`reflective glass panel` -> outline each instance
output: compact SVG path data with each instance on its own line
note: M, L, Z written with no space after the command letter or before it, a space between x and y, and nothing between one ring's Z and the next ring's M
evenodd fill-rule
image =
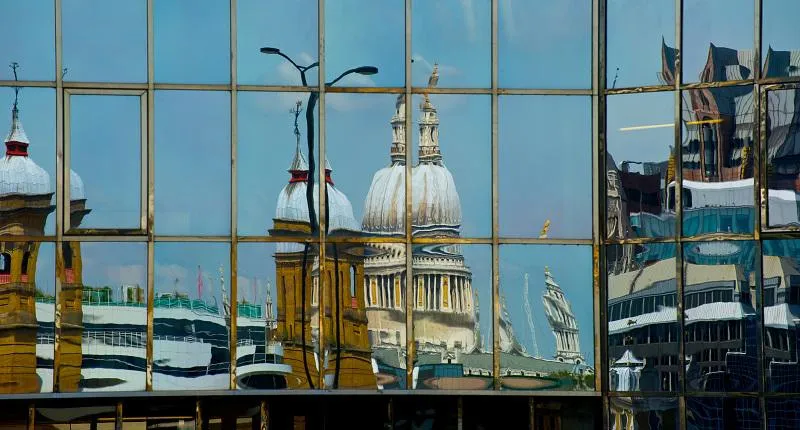
M428 96L414 96L413 113L414 132L408 146L413 151L415 163L412 172L412 224L415 236L464 237L491 237L491 122L490 99L486 96L449 95L436 94Z
M755 243L747 241L715 241L683 244L684 264L683 270L684 332L684 352L688 362L686 366L686 391L732 392L758 391L760 378L758 355L759 347L759 318L756 303L758 292L755 285L754 261Z
M405 300L403 300L405 270L405 254L390 244L376 245L340 242L326 245L326 259L319 275L324 313L322 338L324 389L375 389L383 385L397 384L400 375L405 375L404 357L405 333ZM379 294L385 293L380 299L367 292L377 278L376 273L386 273L379 281ZM402 267L398 267L397 261L402 261ZM372 266L367 276L368 264ZM367 302L368 298L379 302Z
M701 429L720 430L734 428L745 430L758 430L762 428L760 407L758 398L729 398L707 397L686 398L686 409L687 429Z
M306 114L309 93L267 93L238 91L237 170L238 234L253 236L278 235L310 235L307 193L308 177L308 147L307 136L308 118ZM317 115L315 111L312 124L314 134L315 170L320 166L317 150L318 136ZM314 193L313 208L318 217L318 193ZM320 176L316 174L312 176L316 184ZM297 134L293 126L297 120ZM355 206L360 209L360 203Z
M403 0L389 0L378 2L367 0L326 0L325 5L325 29L326 81L330 83L342 74L351 69L363 66L377 67L379 71L376 75L367 76L354 73L341 80L338 86L390 86L399 87L404 85L405 56L405 6Z
M763 242L762 279L764 320L763 339L765 371L767 372L767 390L773 392L800 392L800 367L796 360L798 352L797 334L793 322L800 314L800 240L769 240Z
M458 428L458 405L456 396L432 396L428 397L410 396L404 396L393 399L394 429L410 430L419 428L444 429Z
M672 0L647 1L629 0L608 0L607 5L607 67L607 88L617 88L656 85L674 85L676 52L675 45L675 6Z
M282 354L282 358L274 357L285 365L282 370L285 387L291 389L313 389L319 387L321 358L319 352L319 323L320 285L319 246L315 244L287 243L276 243L270 257L274 264L274 272L265 276L274 276L276 293L275 317L276 321L271 343ZM245 263L248 273L256 273ZM268 263L265 270L270 270L272 263ZM242 258L249 258L246 253Z
M413 279L412 283L414 340L416 353L413 374L413 388L425 390L493 390L492 315L492 282L491 247L484 245L426 245L413 245L412 263Z
M2 241L0 245L0 330L0 361L4 364L0 369L0 393L7 394L45 392L53 392L53 364L55 339L54 322L55 304L54 247L52 243L29 242L10 242Z
M317 32L318 24L317 20L318 2L314 0L298 0L289 2L278 0L238 0L236 4L237 12L237 42L238 48L237 59L238 63L237 80L239 84L262 85L301 85L299 73L289 61L275 55L269 55L259 52L262 47L276 48L287 55L300 65L308 65L317 60L318 52ZM307 74L308 85L316 85L318 80L318 69L311 69Z
M792 0L764 0L761 5L762 15L762 43L761 52L763 63L762 77L770 78L777 77L800 77L800 35L796 30L796 24L795 17L800 15L800 3Z
M63 65L67 70L63 78L68 81L113 82L145 82L147 78L147 2L127 0L67 0L61 2L62 13Z
M145 391L147 328L147 296L146 243L82 242L64 242L60 250L63 267L58 269L61 282L62 305L60 388L61 392L130 391Z
M2 5L3 12L0 16L0 40L6 41L0 45L0 58L4 64L0 68L0 80L14 80L13 70L5 66L11 62L16 62L20 64L18 75L20 80L55 80L55 39L54 35L55 25L54 0L35 0L25 1L3 0Z
M3 429L12 430L27 430L28 410L28 405L24 402L15 402L7 400L5 402L7 406L5 410L2 418L0 418L0 425Z
M278 276L276 269L276 245L272 243L239 243L238 248L237 259L237 298L236 302L237 318L236 380L238 389L272 389L287 388L287 377L293 369L283 362L283 344L278 340L277 318L285 315L284 303L287 297L283 296L276 312L275 304L278 298L276 292L276 280Z
M590 246L552 245L501 245L500 250L500 367L501 387L506 390L534 390L583 391L594 390L594 308L592 251Z
M338 94L326 95L326 170L328 198L328 234L333 235L352 235L363 229L365 234L404 237L405 227L405 153L406 141L404 96L365 94Z
M685 0L683 4L683 82L711 82L753 79L754 57L754 3L750 0Z
M796 179L800 170L800 164L797 160L800 153L800 89L786 89L767 92L767 157L766 174L768 193L768 213L767 226L775 227L800 226L800 206L798 206L800 187L800 183Z
M441 87L490 87L491 83L491 0L464 1L448 0L437 2L412 2L412 63L413 86L422 87L429 85L429 77L434 66L442 79Z
M753 131L756 119L753 100L753 88L748 86L697 89L683 92L682 123L682 158L683 180L682 184L683 236L698 236L717 233L732 233L745 234L752 233L754 228L753 189L754 140Z
M155 167L155 215L156 233L171 235L215 235L228 234L230 230L230 179L231 175L230 142L230 93L220 91L157 91L155 98Z
M5 140L5 154L0 161L2 176L0 180L0 233L5 234L36 236L55 234L55 153L56 128L55 121L55 93L54 89L36 88L20 88L16 97L14 88L0 88L0 105L12 112L2 122Z
M141 228L141 192L142 126L141 109L142 99L137 96L69 95L70 123L70 187L71 213L69 229L82 228Z
M499 98L499 190L500 236L567 238L589 238L591 234L591 106L589 97L567 96L504 96Z
M679 430L681 418L678 409L678 398L654 397L609 397L608 428L618 430L633 428L643 430Z
M607 143L608 155L606 159L606 230L608 239L619 240L644 237L670 237L675 235L675 217L674 196L675 170L674 107L675 93L671 92L650 93L608 96L607 101Z
M609 387L611 391L680 391L679 370L679 323L677 317L677 294L675 245L668 243L652 243L645 245L620 245L607 247L607 278L608 292L607 313L608 325Z
M155 288L153 354L153 390L191 390L228 389L230 382L229 326L230 320L229 268L230 252L228 243L194 243L160 242L155 244Z
M591 88L591 32L592 2L584 0L567 0L555 2L544 0L525 1L499 0L499 33L498 37L499 61L499 87L564 88Z
M212 0L198 0L190 2L181 2L165 0L153 0L154 38L154 64L155 78L156 82L177 83L218 84L230 82L230 8L228 1Z
M794 398L783 397L779 398L766 398L767 429L772 430L789 430L800 426L800 399Z

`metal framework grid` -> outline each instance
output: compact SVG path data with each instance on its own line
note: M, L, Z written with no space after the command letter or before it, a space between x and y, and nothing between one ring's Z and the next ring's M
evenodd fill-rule
M0 81L0 87L43 87L56 89L56 200L59 205L55 218L56 236L26 237L0 235L0 240L53 242L58 250L64 241L131 241L147 243L147 352L146 393L123 393L127 396L175 396L182 392L152 392L153 351L154 249L155 242L222 242L230 244L231 297L237 297L237 244L241 242L298 242L297 237L237 236L237 92L242 91L287 92L319 92L319 131L325 130L325 93L366 93L405 94L408 101L413 94L483 94L491 96L492 208L492 237L437 240L411 237L411 151L406 151L406 238L327 238L321 224L319 236L304 240L311 243L358 242L392 242L405 244L407 279L412 278L411 249L416 243L443 243L483 244L492 246L493 364L494 390L478 392L446 391L382 391L386 394L462 395L573 396L603 397L605 419L608 418L609 397L661 397L678 396L681 428L686 428L684 395L703 397L758 397L762 407L762 419L765 426L765 393L621 393L609 391L606 310L607 297L605 247L622 244L665 242L675 243L677 251L676 278L679 298L683 294L682 243L704 240L754 240L756 245L756 268L760 271L762 239L800 238L800 230L767 228L766 180L762 164L766 157L766 116L764 108L767 90L800 87L800 79L761 78L758 66L751 80L724 83L682 83L681 58L676 58L676 85L606 89L606 0L592 0L592 89L522 89L500 88L498 84L498 0L491 1L491 88L419 88L411 85L411 0L405 0L405 87L325 87L325 0L318 0L318 85L309 87L274 85L238 85L237 80L237 0L230 0L230 84L164 84L155 82L154 61L153 0L147 0L147 83L65 82L62 75L61 0L55 0L55 81ZM745 85L754 87L759 118L755 133L759 146L755 154L755 202L761 209L755 211L756 226L752 235L723 235L616 241L605 239L605 215L606 99L609 95L651 92L673 92L675 96L675 144L681 161L681 90L724 86ZM554 244L591 245L593 250L595 392L523 391L500 391L499 332L499 250L501 244ZM499 236L498 171L498 96L511 94L590 96L592 105L592 239L505 238ZM230 93L231 143L230 236L160 236L155 234L154 135L154 98L156 90L193 90L222 91ZM145 151L142 166L142 201L146 202L143 231L70 231L64 204L67 200L69 144L67 134L69 94L141 94L146 104ZM350 390L308 390L282 391L254 390L223 392L237 395L370 394L376 393ZM761 65L762 0L754 0L755 63ZM678 51L683 53L683 0L675 0L675 38ZM9 399L75 398L81 394L58 393L58 387L54 387L55 393L2 396ZM412 335L406 339L408 379L410 383L414 344ZM413 303L406 299L406 333L413 333ZM56 312L55 372L58 372L60 312ZM320 187L319 203L320 221L324 223L325 197L324 188ZM676 204L676 230L682 233L682 207ZM325 157L325 134L320 132L319 139L320 160ZM236 333L233 329L229 340L231 357L235 357ZM411 103L406 103L406 129L411 130ZM235 362L231 362L230 388L235 389ZM678 301L678 319L683 327L683 304ZM219 390L203 393L192 392L191 396L220 395ZM100 397L118 398L122 393L109 392ZM681 202L681 186L676 186L676 201ZM406 282L406 297L412 297L411 284ZM681 168L676 170L676 182L682 183ZM320 169L318 181L325 183L324 169ZM263 403L261 415L268 416L268 407ZM324 247L320 247L320 261L324 263ZM231 325L236 325L236 312L232 312ZM60 282L56 278L56 294L60 293ZM29 425L33 423L33 410L31 406ZM199 401L196 415L202 414ZM682 368L678 379L684 380ZM530 415L534 412L532 397Z

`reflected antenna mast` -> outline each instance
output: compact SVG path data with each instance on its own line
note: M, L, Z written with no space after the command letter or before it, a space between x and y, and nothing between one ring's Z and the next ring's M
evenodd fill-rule
M524 310L526 314L527 320L532 338L533 341L534 355L536 358L540 358L540 355L536 338L535 327L533 319L531 305L530 307L529 292L528 273L524 273Z

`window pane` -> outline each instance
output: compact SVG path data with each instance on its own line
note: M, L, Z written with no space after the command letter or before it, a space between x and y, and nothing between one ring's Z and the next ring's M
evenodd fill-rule
M37 405L34 420L36 429L50 429L89 430L96 427L99 430L105 430L113 427L115 411L115 405L110 401L105 401L101 400L93 402L78 402L80 406L60 407L47 407L47 405Z
M276 47L301 65L308 65L316 61L318 56L318 29L317 15L318 5L316 0L299 0L288 2L277 0L238 0L236 5L237 11L237 28L238 60L237 79L240 84L267 85L301 85L299 74L291 63L275 55L267 55L260 52L261 47ZM307 74L308 85L317 85L318 69L312 69Z
M767 428L777 430L788 430L800 425L800 399L794 398L787 398L766 398L767 424Z
M800 165L796 160L800 154L800 106L800 89L787 89L767 92L767 174L767 184L769 192L768 211L768 227L780 227L800 225L800 206L798 206L800 186L795 180L800 170Z
M155 78L156 82L177 83L221 84L230 82L230 9L228 1L210 0L200 0L189 2L180 2L164 0L154 0L153 8L155 48Z
M19 393L53 392L53 362L55 338L54 325L55 298L54 249L53 243L25 242L1 242L2 250L0 254L0 326L7 335L0 338L0 358L5 364L0 370L0 393L6 394Z
M327 0L325 4L325 29L326 81L330 82L346 71L361 66L373 66L379 68L379 73L372 76L352 74L342 80L339 86L389 86L400 87L404 85L405 57L405 8L403 0L390 0L379 2L367 0Z
M354 235L363 228L366 234L403 237L405 229L405 108L402 102L403 96L366 94L331 94L326 96L326 148L327 154L326 169L330 170L328 188L328 226L330 235Z
M754 35L753 0L688 0L683 3L684 11L683 43L685 54L683 58L683 82L710 82L753 79L754 55Z
M286 316L286 296L282 294L279 303L276 291L276 280L281 276L276 269L276 245L271 243L240 243L238 247L237 280L237 328L236 373L237 389L279 389L287 387L287 379L293 371L292 367L284 361L284 346L278 338L277 323L278 318Z
M127 0L105 1L81 0L64 0L62 6L63 65L67 70L64 79L69 81L114 82L143 82L147 80L147 10L145 2Z
M710 423L714 423L714 428L735 428L745 430L757 430L762 428L761 421L761 413L758 398L726 398L704 397L686 398L686 406L687 428L707 428Z
M61 392L86 391L143 391L145 387L147 330L147 296L146 243L64 242L60 252L64 268L59 274L61 280L62 308L60 387Z
M414 236L438 236L491 237L491 149L490 98L485 96L449 95L430 95L428 105L424 96L414 97L413 120L418 126L411 135L413 139L408 146L414 153L415 164L412 175L413 221ZM460 224L460 230L448 231L447 227Z
M548 236L552 238L591 238L591 140L590 101L589 97L563 96L502 96L499 101L499 180L500 232L502 236L531 237Z
M762 53L764 64L763 77L800 77L800 57L797 50L800 49L800 35L796 30L794 18L800 14L800 3L790 0L765 0L762 4L763 21L762 28Z
M501 385L506 390L536 390L581 391L594 390L594 300L592 274L593 268L591 247L563 245L503 245L500 249L500 313Z
M276 319L274 339L283 349L282 363L291 366L284 371L291 372L284 375L286 388L293 389L312 389L320 387L319 358L319 314L320 294L319 245L308 243L276 243L271 257L274 261L274 275L266 275L275 277L276 299ZM253 273L246 262L244 274ZM266 269L270 270L271 262Z
M753 155L754 145L753 137L754 119L753 89L750 85L731 87L698 89L683 92L682 133L683 183L682 198L684 210L683 229L684 236L694 236L717 233L734 233L745 234L752 233L754 226L753 203Z
M711 242L699 242L683 245L684 259L684 295L699 294L698 302L684 305L684 351L689 361L686 370L686 391L733 392L758 391L760 377L758 367L759 334L758 313L756 306L757 293L755 286L750 287L750 278L754 276L754 242L715 241ZM714 302L712 290L729 291L733 294L732 301Z
M499 4L499 83L501 87L564 88L591 88L591 60L592 2L584 0L565 0L557 2L539 0L523 2L507 0L501 0Z
M238 235L258 236L288 234L310 236L308 225L309 216L306 196L308 160L306 105L309 97L309 93L270 93L238 91L237 169ZM315 165L320 166L317 149L318 137L318 117L315 111L313 129L314 137ZM289 111L298 111L297 123L299 135L294 132L294 113ZM314 210L318 217L318 194L314 193ZM313 179L318 183L318 173ZM302 220L300 226L295 223Z
M673 0L662 0L651 2L643 2L635 0L609 0L607 4L607 88L632 87L650 85L674 85L675 65L675 6Z
M70 108L70 197L71 201L87 200L84 204L90 211L86 214L76 210L71 218L71 228L140 228L141 216L141 171L142 145L141 100L139 96L72 95L69 100Z
M443 245L414 245L413 250L413 280L412 284L414 337L415 348L414 389L460 390L484 390L493 388L492 316L492 284L491 247L483 245Z
M633 428L643 430L679 430L680 426L680 415L678 409L678 398L644 397L609 397L608 428L617 429Z
M227 243L173 243L161 242L155 244L155 287L153 357L153 389L158 390L189 390L228 389L230 381L230 358L227 320L229 316L230 299L228 291L230 248Z
M611 391L679 391L679 347L676 293L677 295L675 245L667 243L654 243L646 245L620 245L607 247L608 323L609 386ZM663 304L651 310L633 305L646 297L651 297Z
M230 96L229 92L205 91L157 91L155 98L155 182L155 220L157 234L170 235L227 235L230 230Z
M607 101L607 140L608 156L606 160L607 187L606 206L607 238L617 240L640 237L670 237L675 235L675 217L674 196L675 167L674 144L674 92L669 92L608 96Z
M55 80L55 39L54 34L55 24L53 0L40 0L20 1L6 0L2 2L3 12L0 16L0 40L7 41L0 46L0 58L5 63L16 62L22 66L18 71L19 80ZM10 68L0 67L0 80L13 80L14 76Z
M491 0L459 1L450 0L442 2L412 2L412 59L413 86L423 87L428 85L428 79L433 67L438 64L438 72L443 77L442 87L491 87Z
M764 330L763 337L765 360L767 364L767 390L774 392L800 392L800 368L797 363L797 338L791 323L787 324L787 321L793 321L798 315L797 307L800 303L800 278L796 271L800 255L799 240L770 240L763 242L763 282Z
M14 88L0 88L0 106L13 112L0 123L9 132L5 136L5 156L0 159L0 232L7 234L38 236L55 234L54 196L55 192L55 128L55 90L42 88L19 88L18 103L14 114L15 92Z

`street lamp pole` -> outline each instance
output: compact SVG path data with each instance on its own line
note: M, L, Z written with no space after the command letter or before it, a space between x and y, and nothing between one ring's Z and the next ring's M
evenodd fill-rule
M314 110L319 96L319 92L311 89L306 109L308 168L306 196L311 234L318 232L318 223L313 199L316 167L314 152ZM338 388L341 353L341 339L339 319L339 277L338 274L335 278L336 324L337 362L334 378L333 388ZM300 75L302 85L308 87L306 72L311 69L318 67L319 63L315 62L307 66L301 66L277 48L269 47L262 47L259 52L270 55L278 55L284 58L297 69ZM310 245L307 241L304 247L301 288L301 319L305 325L306 279L308 253ZM364 75L373 75L379 72L375 66L362 66L347 70L330 82L325 84L326 88L331 86L346 76L353 73ZM304 368L310 389L314 388L309 369L306 355L304 350L303 357ZM325 226L327 232L329 225L327 187L323 182L326 209L325 214L326 219ZM338 273L338 250L334 243L334 263L336 272ZM304 349L306 345L305 328L301 327L301 334ZM323 348L320 344L320 353L322 354Z

